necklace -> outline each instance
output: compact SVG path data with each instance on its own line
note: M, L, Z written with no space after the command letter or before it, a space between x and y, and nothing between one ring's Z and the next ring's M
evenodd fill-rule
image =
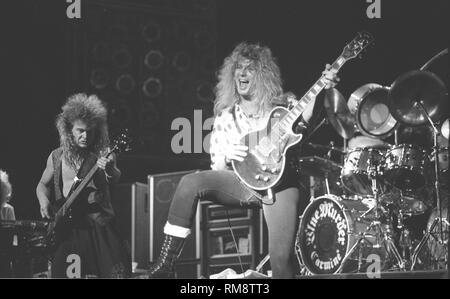
M240 106L242 111L247 118L254 119L258 119L262 117L264 113L263 109L259 108L257 112L255 113L247 113L244 108L243 106L239 105Z

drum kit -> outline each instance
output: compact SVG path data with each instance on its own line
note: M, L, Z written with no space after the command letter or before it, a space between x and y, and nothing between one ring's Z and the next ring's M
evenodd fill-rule
M324 181L326 187L322 196L313 197L301 216L296 242L296 253L304 275L347 273L372 271L375 264L379 271L403 271L448 269L448 230L449 226L447 212L449 192L448 179L448 141L449 137L448 94L446 86L438 76L427 69L429 62L419 70L408 72L397 78L389 87L371 83L358 88L347 101L337 89L327 90L324 104L328 122L345 141L342 148L331 145L306 144L317 152L326 151L323 156L301 157L299 165L301 172ZM339 163L331 160L332 153L338 153L341 157ZM339 186L341 192L336 195L331 186ZM428 144L423 140L430 140L432 135L433 142Z

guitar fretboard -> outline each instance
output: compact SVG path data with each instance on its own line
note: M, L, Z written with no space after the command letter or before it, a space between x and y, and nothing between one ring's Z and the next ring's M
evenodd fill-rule
M280 121L280 130L284 131L283 134L290 128L292 127L295 122L300 116L303 112L308 104L321 92L326 85L324 81L325 77L323 74L310 89L306 93L298 102L295 107L290 110L290 112L285 115ZM337 71L342 67L347 60L341 55L334 62L331 66L331 69Z

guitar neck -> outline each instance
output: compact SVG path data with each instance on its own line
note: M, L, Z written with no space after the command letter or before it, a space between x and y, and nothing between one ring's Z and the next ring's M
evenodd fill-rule
M290 112L286 114L280 122L283 128L287 128L291 127L300 116L303 112L308 104L325 88L326 84L324 81L325 76L323 74L316 82L297 103L294 108L290 110ZM337 71L344 65L347 60L341 55L334 61L334 62L331 66L331 70Z
M66 216L68 211L81 192L83 191L86 186L91 180L98 169L98 165L96 163L90 170L87 175L83 178L82 179L80 183L70 194L68 198L57 212L55 215L55 221L60 221L58 220ZM115 148L109 152L108 153L105 157L109 157L113 152Z
M90 181L95 173L98 169L98 165L94 165L88 173L85 178L83 178L81 182L73 191L55 215L55 220L57 221L62 218L66 216L68 211L78 196L84 189L86 186Z

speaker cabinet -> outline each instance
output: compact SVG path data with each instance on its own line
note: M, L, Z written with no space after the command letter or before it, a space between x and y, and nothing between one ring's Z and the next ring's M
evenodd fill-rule
M148 175L148 188L150 208L149 225L149 261L154 261L158 258L163 241L164 235L163 230L167 219L170 206L176 189L182 177L188 174L199 171L197 170L191 170L178 172ZM201 248L200 241L200 217L199 206L197 206L197 212L195 218L193 227L191 229L191 234L186 241L184 248L177 263L184 267L177 267L177 277L184 278L182 277L197 278L200 271L200 252ZM195 277L186 273L197 273Z
M117 184L112 191L112 203L115 214L115 225L120 235L128 245L131 250L132 261L137 262L139 268L148 268L148 246L149 224L149 210L148 189L147 184L137 183Z

